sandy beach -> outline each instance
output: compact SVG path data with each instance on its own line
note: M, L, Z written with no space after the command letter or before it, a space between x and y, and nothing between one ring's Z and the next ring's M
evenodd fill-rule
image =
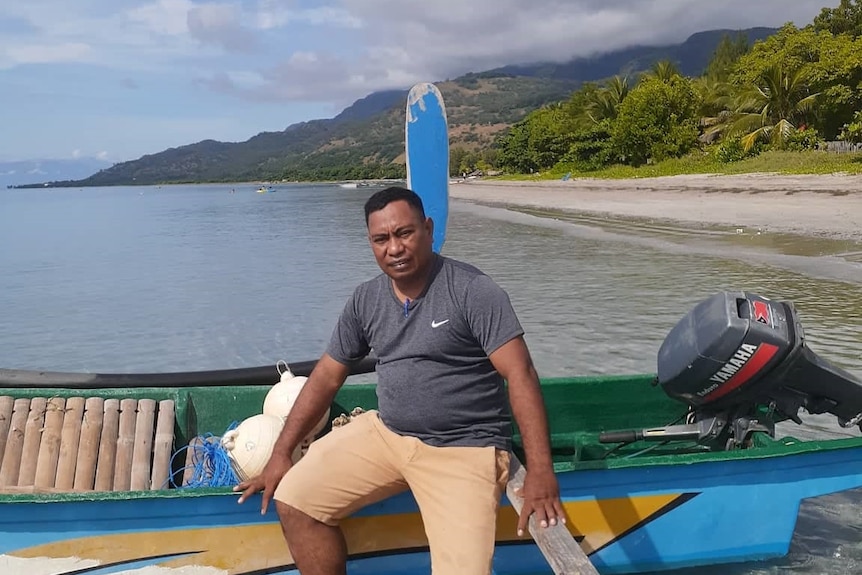
M450 185L450 196L457 199L492 205L531 207L567 211L615 218L671 221L695 227L710 226L724 226L847 240L862 241L862 176L838 175L793 175L747 174L743 175L686 175L652 178L617 180L581 179L529 182L469 180Z

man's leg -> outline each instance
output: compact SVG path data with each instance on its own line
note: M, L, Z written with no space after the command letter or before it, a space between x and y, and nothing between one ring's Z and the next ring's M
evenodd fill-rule
M509 472L509 453L490 447L481 448L465 447L433 447L422 444L403 472L419 506L429 541L433 575L490 575L495 543L497 513L502 494L505 490Z
M276 490L274 497L283 532L295 564L303 575L344 575L346 568L346 545L338 522L364 506L405 490L407 486L398 467L398 458L392 447L381 435L374 422L378 417L377 412L369 412L353 419L348 425L334 430L312 444L307 453L285 476Z
M276 500L276 506L285 539L295 563L303 575L346 575L347 548L342 531L338 526L327 525L284 503Z

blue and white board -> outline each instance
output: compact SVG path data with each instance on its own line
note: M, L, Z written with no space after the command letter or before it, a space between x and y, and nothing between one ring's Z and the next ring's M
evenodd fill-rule
M427 216L434 221L433 250L439 254L445 240L448 215L449 148L446 111L441 93L435 85L430 83L419 83L412 87L408 94L406 114L405 137L407 180L408 187L417 193L422 199Z

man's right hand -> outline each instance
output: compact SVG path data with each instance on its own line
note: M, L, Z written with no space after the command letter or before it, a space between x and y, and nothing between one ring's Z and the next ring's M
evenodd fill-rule
M261 514L265 514L267 510L276 488L285 474L289 471L293 464L290 457L282 457L272 456L260 475L251 479L241 482L233 488L233 492L243 492L237 503L241 504L252 495L262 491Z

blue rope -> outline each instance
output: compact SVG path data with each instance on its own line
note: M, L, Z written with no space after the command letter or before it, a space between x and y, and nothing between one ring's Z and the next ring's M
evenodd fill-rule
M191 464L184 467L171 475L168 481L174 488L189 488L233 486L240 482L239 478L234 470L229 456L226 449L222 446L220 438L210 433L197 436L200 441L195 442L178 450L172 457L172 469L174 459L189 448L193 449ZM182 483L182 478L188 468L192 470L191 476L184 486ZM238 426L238 422L234 421L228 427L226 431L230 431ZM176 483L175 479L178 474L180 478L180 485Z

